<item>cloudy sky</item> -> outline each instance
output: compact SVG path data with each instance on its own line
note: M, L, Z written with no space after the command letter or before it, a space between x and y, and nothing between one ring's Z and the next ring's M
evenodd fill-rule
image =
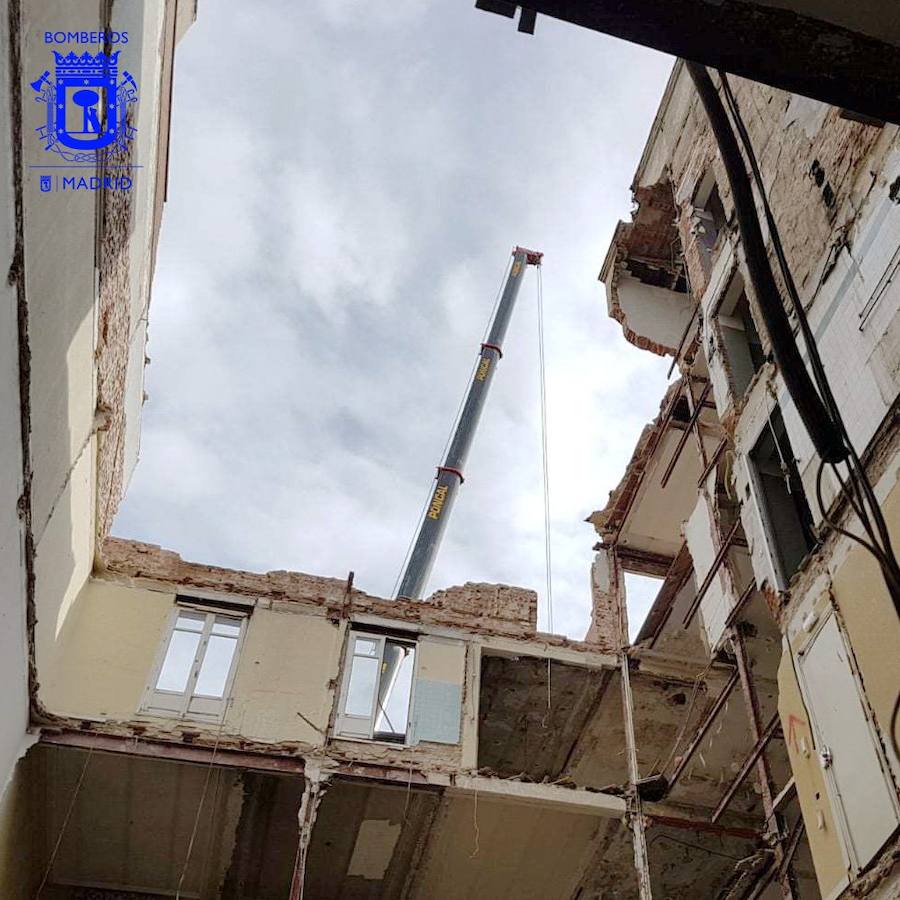
M474 10L471 0L395 0L391 2L201 2L198 20L177 49L169 191L153 294L141 457L113 532L163 545L190 560L255 570L290 569L341 577L354 570L359 588L389 597L431 482L511 249L516 243L542 250L546 329L555 631L581 638L589 622L592 528L583 521L616 484L644 423L657 412L668 364L625 343L618 325L608 318L598 273L616 221L628 216L630 182L673 61L662 55L541 17L535 37L520 36L510 20ZM470 580L513 583L538 589L546 628L535 278L526 278L430 590Z

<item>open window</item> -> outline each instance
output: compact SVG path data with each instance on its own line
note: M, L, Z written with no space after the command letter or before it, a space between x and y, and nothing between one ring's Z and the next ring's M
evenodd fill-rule
M635 641L650 611L663 583L664 578L645 574L626 571L624 575L625 598L628 626L628 639L631 644Z
M174 614L150 684L147 689L142 709L145 713L218 722L223 717L247 620L245 615L193 608L178 607Z
M755 375L763 365L766 358L761 339L754 321L742 279L738 274L732 281L716 313L716 319L726 360L730 385L734 397L739 398L743 396Z
M348 642L336 729L337 736L402 743L407 741L417 644L413 640L381 634L351 631Z
M727 218L713 171L708 169L697 188L692 201L691 232L696 239L704 269L708 274L712 264L712 253L718 241L719 235L724 229L727 223Z
M781 580L780 588L784 589L802 561L817 543L811 513L780 410L776 406L750 454L751 465L769 545L777 573Z

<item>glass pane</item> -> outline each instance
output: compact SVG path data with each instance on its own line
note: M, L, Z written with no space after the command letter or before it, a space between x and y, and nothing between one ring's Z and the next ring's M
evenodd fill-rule
M368 638L363 638L357 637L355 640L354 655L372 657L376 656L378 651L378 641Z
M412 647L387 641L385 648L379 692L375 730L376 734L395 737L405 737L407 727L416 650Z
M171 691L180 693L184 692L200 640L200 634L181 631L173 631L156 686L157 690Z
M179 630L198 632L202 631L207 617L201 613L196 613L180 612L175 627Z
M345 714L367 717L371 715L373 699L376 687L379 664L378 658L364 657L355 657L352 662L350 678L347 693L345 708Z
M239 619L217 616L212 629L212 634L237 638L240 632L241 620Z
M223 697L228 674L237 644L234 638L212 635L209 640L193 695L219 698Z

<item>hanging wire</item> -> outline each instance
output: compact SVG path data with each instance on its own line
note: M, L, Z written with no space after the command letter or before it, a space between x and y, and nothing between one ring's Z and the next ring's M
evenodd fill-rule
M554 615L552 587L552 565L549 466L546 387L546 361L542 282L542 269L537 265L537 304L538 326L541 429L545 544L545 572L548 622L549 632L554 633Z
M39 886L35 894L35 898L39 898L47 882L65 834L90 763L94 750L92 746L88 751L78 779L72 793L62 824Z
M480 848L480 831L478 821L478 787L476 782L474 789L473 814L473 850L470 855L470 859L474 858L479 854Z
M751 140L726 73L718 69L724 96L750 166L784 283L806 347L815 384L848 452L846 483L835 463L829 465L840 486L841 493L856 514L868 540L845 529L837 528L829 518L823 502L821 486L822 464L817 473L817 499L822 519L839 533L859 544L872 554L878 563L896 612L900 616L900 566L895 555L886 521L871 482L852 441L830 386L821 357L781 241L779 230L771 209L760 169ZM897 724L900 717L900 692L897 693L890 719L889 738L895 753L900 756L900 744L897 737Z
M877 557L896 609L900 614L900 569L892 548L889 532L871 483L852 442L828 381L815 339L781 242L780 233L770 206L756 155L727 76L724 72L719 71L724 96L745 151L762 204L773 246L790 300L804 339L815 384L849 454L846 464L852 489L860 501L861 520L862 526L881 552L881 556ZM866 542L847 531L847 535L869 549ZM836 464L832 464L832 470L840 480ZM851 495L847 492L848 501Z
M391 591L391 596L395 597L401 582L414 547L419 531L432 497L432 486L430 485L414 528L411 534L405 554ZM440 455L440 463L444 461L464 407L465 401L479 361L480 353L475 358L465 383L456 412L450 426L447 437ZM511 256L507 261L495 298L482 335L482 344L486 339L502 296L503 288L506 282L513 260Z
M206 798L218 748L224 724L224 714L216 735L216 736L209 764L207 765L206 774L186 853L185 859L175 893L175 900L181 900L181 892L186 876L199 826L201 815Z
M546 360L542 276L542 267L537 264L537 305L539 362L541 434L544 518L545 570L548 624L549 633L554 633L554 616L552 582L551 520L547 415L546 378ZM547 656L547 709L542 721L542 728L546 726L552 710L551 692L552 688L551 657Z

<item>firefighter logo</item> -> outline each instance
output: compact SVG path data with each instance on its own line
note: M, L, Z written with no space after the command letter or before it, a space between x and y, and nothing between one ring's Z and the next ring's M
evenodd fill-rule
M36 129L46 151L56 153L69 162L99 163L127 153L137 130L129 122L130 106L137 102L137 84L129 72L123 71L120 78L118 68L119 50L111 54L85 52L79 57L73 52L64 55L55 51L55 77L46 71L30 85L36 93L35 101L46 105L46 123Z

